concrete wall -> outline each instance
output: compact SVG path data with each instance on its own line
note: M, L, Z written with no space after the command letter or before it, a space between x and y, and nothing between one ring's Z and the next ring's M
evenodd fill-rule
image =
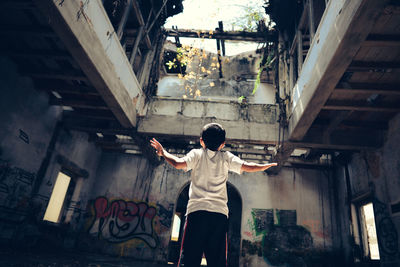
M333 208L332 193L329 185L331 177L324 172L313 170L284 169L278 176L269 176L264 173L246 174L240 175L230 174L229 181L238 191L242 198L241 231L241 247L234 248L240 252L240 266L280 266L287 264L311 263L316 260L320 261L323 255L326 259L332 253L336 227L331 212ZM84 230L80 238L79 248L115 255L132 257L148 261L167 262L172 220L178 196L190 180L189 173L176 170L164 163L154 169L147 160L139 156L113 153L103 153L88 207L88 215ZM131 211L130 216L125 210Z
M400 137L400 115L396 115L390 122L389 128L384 146L379 151L359 153L353 155L348 166L352 197L368 201L372 201L374 205L375 221L377 229L378 240L380 248L381 266L397 266L400 264L399 257L399 248L400 244L398 236L400 231L400 212L391 206L400 203L400 145L398 141Z
M277 122L277 105L257 104L240 104L236 102L224 101L208 101L176 99L168 98L153 98L150 102L148 107L146 116L139 119L138 126L138 132L145 134L155 134L180 135L186 137L194 137L198 138L202 125L212 122L217 122L222 124L227 132L227 140L235 140L259 142L268 144L277 142L278 123Z
M61 118L61 108L48 105L48 95L36 90L30 78L20 76L16 67L8 58L0 57L0 83L2 87L0 91L0 119L1 123L0 132L0 207L1 211L0 220L0 240L2 244L31 248L46 243L50 248L51 245L73 247L74 231L80 228L80 218L84 216L85 200L97 167L97 159L101 152L92 144L87 141L87 134L66 131L59 122ZM57 225L44 222L43 217L46 208L57 176L62 167L77 172L86 178L77 177L75 190L69 205L65 208L68 219L68 224Z
M213 65L218 63L216 54L212 53L206 53L207 57L202 59L201 63L195 57L192 63L187 66L186 73L199 73L200 78L196 79L192 77L187 79L178 78L178 76L173 74L165 75L161 75L157 90L157 96L181 97L186 94L188 98L194 98L187 89L185 93L185 87L187 86L193 89L193 93L198 88L201 92L201 96L196 96L196 99L231 100L236 101L242 96L246 97L249 103L275 104L275 89L272 83L261 83L258 87L255 94L252 94L255 84L256 77L259 69L260 60L260 55L253 52L249 52L238 55L222 57L221 64L222 68L223 78L219 78L219 69ZM175 49L171 44L167 43L165 47L172 50ZM200 71L199 64L211 73ZM215 85L210 86L211 82Z

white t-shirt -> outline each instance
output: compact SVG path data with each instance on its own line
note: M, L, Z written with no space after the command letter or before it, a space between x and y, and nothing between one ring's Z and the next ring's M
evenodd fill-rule
M228 171L232 171L239 174L241 173L241 168L244 161L238 157L229 152L216 151L212 151L208 149L200 148L202 149L193 149L185 156L183 158L187 165L186 171L192 170L191 177L191 182L189 192L189 200L186 215L195 211L203 210L225 214L228 217L228 210L227 203L228 201L226 183L228 178Z

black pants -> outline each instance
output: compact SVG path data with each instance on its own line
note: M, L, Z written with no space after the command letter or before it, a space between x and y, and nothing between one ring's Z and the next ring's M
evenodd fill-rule
M180 263L183 263L185 267L196 267L200 266L203 253L204 252L207 262L208 267L227 267L227 235L228 219L224 214L205 211L196 211L188 215L186 220L184 234L182 241Z

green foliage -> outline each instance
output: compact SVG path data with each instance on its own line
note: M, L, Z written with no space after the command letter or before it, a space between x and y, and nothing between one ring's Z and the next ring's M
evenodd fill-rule
M188 56L188 50L182 47L178 47L177 49L177 53L176 58L173 59L173 61L169 61L165 64L168 66L168 69L177 68L179 63L180 67L187 66L187 65L189 61Z
M252 93L254 95L257 90L260 83L261 75L263 70L269 69L274 56L273 50L269 53L266 59L267 60L264 60L264 56L261 60L260 67L258 71L256 79Z
M264 19L264 12L263 8L258 1L250 1L249 2L241 6L243 13L234 19L231 23L232 26L240 28L238 29L244 31L249 31L253 32L257 31L259 21Z

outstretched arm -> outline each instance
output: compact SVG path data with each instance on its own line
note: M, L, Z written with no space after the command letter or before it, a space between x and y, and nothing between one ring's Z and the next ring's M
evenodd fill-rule
M163 146L154 138L151 141L150 139L151 146L156 149L156 151L157 155L162 156L164 157L167 162L175 168L178 169L185 169L187 166L186 162L181 158L175 156L171 154L164 150Z
M271 167L279 165L276 163L263 164L251 163L245 162L242 164L241 171L242 172L254 172L263 171Z

